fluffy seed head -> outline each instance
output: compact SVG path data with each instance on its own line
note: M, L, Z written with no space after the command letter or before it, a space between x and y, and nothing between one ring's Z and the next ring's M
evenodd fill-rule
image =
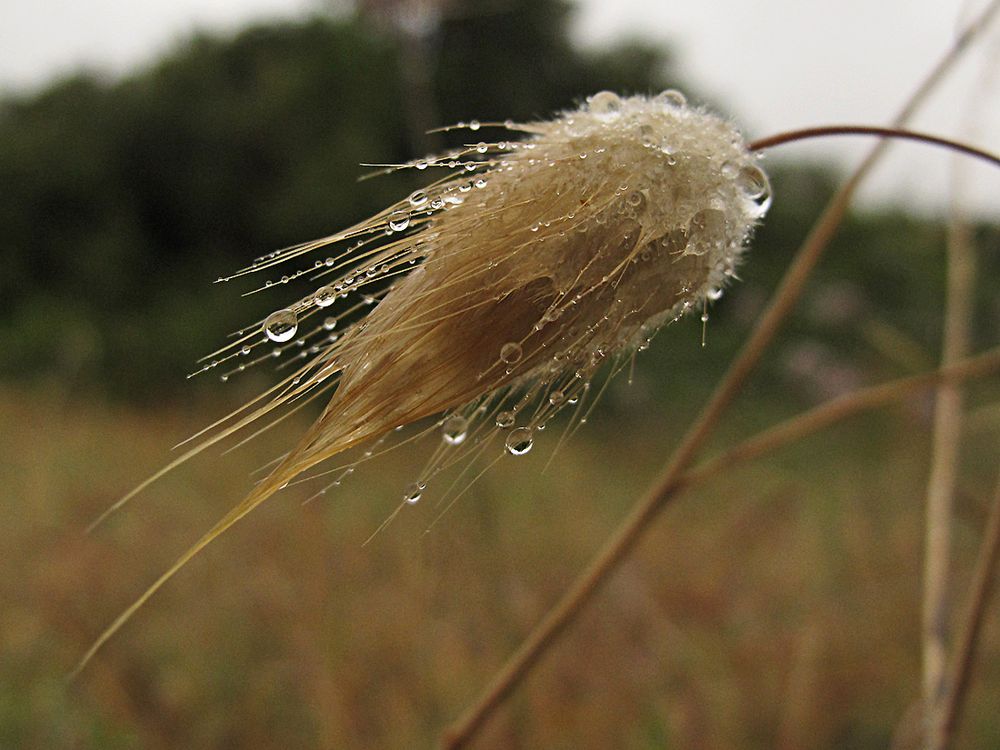
M303 438L262 482L198 541L101 635L80 666L161 586L202 548L299 474L354 445L391 435L396 427L442 412L442 443L418 481L403 493L402 505L418 502L429 479L462 452L474 454L502 433L506 452L519 456L531 450L535 434L553 414L572 405L580 414L593 373L604 363L645 347L658 327L716 298L732 275L751 232L771 202L769 183L735 127L714 115L688 105L681 94L669 90L654 98L597 93L581 107L545 122L468 125L477 136L488 127L503 128L521 139L474 142L444 155L391 168L448 169L448 174L366 221L337 234L262 257L234 276L264 271L335 244L341 250L264 284L263 288L306 277L315 283L311 293L238 333L230 344L207 357L202 371L222 367L224 379L264 360L293 365L291 374L265 394L217 425L217 431L153 477L160 475L198 451L284 408L333 392L327 407Z
M329 316L303 337L273 351L296 349L304 364L254 417L319 388L337 388L322 417L277 473L279 483L330 456L400 425L440 412L457 412L465 420L519 422L530 429L578 397L602 362L645 346L658 327L718 297L737 265L752 230L770 203L770 185L738 131L728 122L700 108L689 106L680 92L670 91L651 97L596 93L583 106L548 121L501 125L523 138L470 144L442 156L397 166L450 169L449 175L346 232L262 258L241 273L260 270L337 242L349 245L341 257L318 261L294 275L333 276L311 295L269 316L261 328L270 344L288 342L310 316L325 313L340 296L357 300L341 317L361 307L367 314L342 328ZM232 346L254 347L260 329Z

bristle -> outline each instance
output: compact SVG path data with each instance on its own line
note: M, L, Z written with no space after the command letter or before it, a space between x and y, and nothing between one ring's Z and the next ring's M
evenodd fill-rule
M326 409L304 437L261 484L154 586L159 587L177 568L229 526L303 472L355 445L378 439L395 428L441 412L453 415L441 425L447 447L504 435L505 451L518 456L531 448L534 431L559 410L578 403L601 365L646 346L658 327L717 298L735 271L753 227L770 205L770 184L734 126L668 91L654 98L597 93L582 107L545 122L503 124L512 134L527 134L527 139L477 143L404 166L448 168L452 173L345 232L264 256L234 276L271 269L331 245L342 245L342 254L309 262L277 283L307 275L323 284L312 293L236 334L232 343L209 356L204 371L232 362L223 377L275 356L299 365L266 399L233 415L205 445L323 390L334 390ZM333 303L347 296L356 303L332 315ZM438 452L426 471L436 472L448 460ZM419 499L423 479L405 500ZM125 621L121 618L98 642L102 642Z
M474 150L495 154L482 172L441 182L427 193L427 202L439 206L432 217L417 212L418 229L407 237L423 261L394 287L368 316L340 340L340 385L309 440L295 450L303 468L394 427L464 405L499 390L563 383L552 406L590 378L603 361L641 346L659 326L718 297L736 267L749 234L769 203L769 184L736 130L718 117L686 105L675 91L652 99L600 93L583 108L528 128L534 135L527 141L477 145Z

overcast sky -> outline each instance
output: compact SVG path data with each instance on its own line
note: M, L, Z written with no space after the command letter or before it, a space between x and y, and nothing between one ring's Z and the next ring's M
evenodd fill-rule
M960 23L985 3L951 0L773 0L763 3L710 0L674 3L669 0L580 0L574 30L580 43L602 46L628 34L672 45L684 76L727 105L751 136L820 123L885 123L920 77L951 42ZM7 91L29 90L84 63L117 75L152 59L198 27L231 31L254 19L302 15L317 6L314 0L39 0L1 0L0 5L0 88ZM1000 32L995 28L986 43L961 68L915 125L945 135L960 135L996 152L1000 149ZM948 159L926 148L906 144L885 164L868 196L925 207L943 204L948 183ZM1000 218L1000 175L994 170L973 166L969 192L976 210ZM863 144L826 142L793 148L845 160L860 152ZM968 108L974 100L976 131L967 132Z

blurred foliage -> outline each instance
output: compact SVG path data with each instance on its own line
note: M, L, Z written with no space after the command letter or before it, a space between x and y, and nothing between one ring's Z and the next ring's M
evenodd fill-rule
M417 157L409 148L395 36L356 19L319 16L306 21L254 26L229 39L198 35L150 69L112 84L81 74L27 98L7 100L0 108L0 179L6 198L0 205L0 293L6 302L0 329L5 351L2 375L28 376L55 371L87 388L100 384L111 392L151 397L181 384L194 359L215 347L223 335L275 305L270 299L238 301L239 289L210 283L269 250L326 234L372 213L414 188L412 175L397 175L357 185L360 161L395 162ZM444 20L433 39L430 60L439 124L475 117L534 117L571 104L599 87L650 92L666 86L666 60L660 52L633 44L591 56L570 46L567 33L568 7L562 2L519 2L477 13L473 3L455 20Z
M272 249L321 236L371 214L418 185L423 174L395 174L358 185L359 162L398 162L412 158L427 126L466 120L544 117L604 88L627 92L655 92L669 85L681 86L664 51L636 43L586 53L569 43L567 2L520 0L499 5L485 1L461 5L422 35L365 17L316 16L309 20L253 26L230 38L196 35L151 68L114 83L81 73L34 95L0 102L0 265L2 377L25 379L48 375L78 389L133 399L158 399L186 388L183 376L228 333L284 303L276 294L239 299L251 286L211 283ZM840 315L836 325L801 317L801 333L840 347L873 319L892 322L880 336L914 352L935 344L940 310L943 229L932 223L894 214L855 218L845 229L816 282L818 290L833 284L853 315ZM654 373L674 372L688 360L708 372L719 371L745 334L755 305L772 286L835 184L822 168L773 168L776 202L754 245L737 301L723 300L709 329L711 346L646 356ZM425 66L428 102L406 81L418 81L412 66ZM977 318L986 330L998 323L995 294L992 311ZM690 326L664 335L698 338ZM986 260L997 271L996 253Z

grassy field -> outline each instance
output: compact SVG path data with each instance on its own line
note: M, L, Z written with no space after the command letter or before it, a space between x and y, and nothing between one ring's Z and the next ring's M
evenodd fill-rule
M558 436L550 432L523 458L506 458L477 484L426 534L438 511L432 491L366 546L361 544L391 511L432 445L427 440L363 466L335 492L304 506L308 491L293 487L264 506L184 570L67 686L65 676L100 630L250 486L252 473L301 433L305 421L290 421L228 457L206 456L158 484L91 536L82 530L102 509L164 462L169 446L223 412L224 404L169 404L145 410L69 400L55 387L0 392L0 472L4 476L6 517L0 534L2 625L0 632L0 748L350 747L427 748L473 698L603 541L667 456L694 404L670 414L638 403L592 420L545 468ZM486 748L650 748L777 747L884 748L919 688L919 575L927 443L926 402L914 402L891 412L859 418L684 496L666 512L635 556L487 729L477 746ZM961 604L986 508L995 431L972 434L957 527L956 604ZM982 655L957 747L985 747L1000 734L1000 622L994 607L985 627ZM729 428L736 434L769 419L770 408L755 404Z

